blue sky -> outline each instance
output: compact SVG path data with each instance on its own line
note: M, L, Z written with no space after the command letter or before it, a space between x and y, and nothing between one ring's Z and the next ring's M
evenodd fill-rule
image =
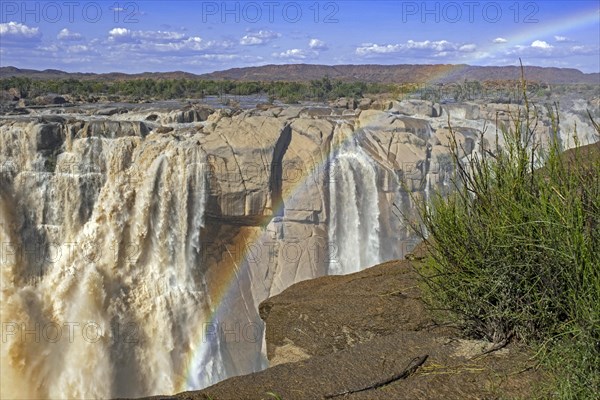
M40 69L52 68L75 72L104 72L185 71L200 73L236 67L286 63L337 64L432 64L516 65L520 56L526 65L577 68L585 72L600 72L600 0L570 1L352 1L290 1L268 0L246 1L88 1L84 0L26 1L3 0L0 4L0 65Z

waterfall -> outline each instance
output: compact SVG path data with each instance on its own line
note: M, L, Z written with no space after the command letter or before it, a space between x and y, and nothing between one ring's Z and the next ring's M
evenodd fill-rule
M202 342L198 356L192 362L190 375L187 382L186 390L193 390L205 388L228 377L224 362L221 335L215 332L220 324L216 319L214 322L206 325L203 330L203 335Z
M12 385L2 385L1 398L102 398L143 396L178 392L190 379L193 385L207 386L227 376L227 365L222 358L223 346L218 335L207 336L211 341L204 344L203 327L212 315L211 290L203 269L201 253L201 236L208 193L208 172L205 153L194 142L161 140L147 145L132 145L136 139L95 139L103 148L103 160L94 159L94 165L100 165L106 181L91 207L93 211L80 229L75 222L62 230L62 243L52 243L49 247L63 250L62 254L42 269L37 280L25 279L24 272L29 270L27 249L19 246L19 233L11 231L15 203L7 193L0 193L1 240L4 247L2 257L1 313L2 317L1 380ZM51 218L63 211L80 210L80 193L89 174L57 174L38 191L53 196L43 204ZM77 148L90 149L77 144L63 156L82 159L81 170L85 170L85 153ZM198 351L206 353L200 360L210 360L211 365L196 365L189 358ZM20 192L28 189L17 185L31 184L17 177L9 182ZM127 167L122 160L131 160Z
M377 179L376 169L372 161L352 137L349 142L344 143L331 162L329 172L330 208L330 221L328 229L329 239L334 254L330 254L329 267L329 274L346 274L359 271L363 268L377 264L380 260L379 247L379 213Z

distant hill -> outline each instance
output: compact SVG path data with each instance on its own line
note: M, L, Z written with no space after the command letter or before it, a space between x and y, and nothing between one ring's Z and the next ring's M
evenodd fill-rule
M118 72L104 73L73 73L52 69L41 70L25 69L21 69L11 66L6 67L0 67L0 78L17 77L28 77L34 79L67 79L71 78L85 80L104 80L108 81L115 80L140 79L201 79L199 75L181 71L165 72L147 72L135 74L130 74Z
M432 65L342 65L330 66L322 65L290 64L288 65L269 65L257 67L237 68L201 75L205 79L259 80L272 81L286 81L319 79L324 76L347 81L357 81L391 83L445 83L462 81L466 79L484 81L515 80L520 78L520 67L513 66L495 67L485 67L462 65L448 65L444 64ZM577 69L533 67L525 67L525 73L528 80L550 83L579 83L600 84L600 73L585 74Z
M438 64L438 65L338 65L287 64L285 65L269 65L254 67L236 68L200 75L179 71L159 73L148 72L135 74L127 74L118 72L98 74L92 73L71 73L50 69L42 71L12 67L0 67L0 78L20 76L35 79L65 79L70 78L86 80L117 80L150 78L155 79L190 79L256 81L306 81L328 77L345 81L356 81L390 83L444 83L457 82L465 80L492 81L515 80L520 78L520 68L516 66L483 67L479 66ZM584 73L576 69L566 68L524 67L527 80L555 84L563 83L567 84L582 83L600 85L600 73Z

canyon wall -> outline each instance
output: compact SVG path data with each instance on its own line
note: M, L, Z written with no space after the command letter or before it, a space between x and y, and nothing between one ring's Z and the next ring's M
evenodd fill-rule
M448 116L466 158L495 139L497 127L508 122L507 106L466 104L442 106L416 101L381 103L379 109L347 110L324 107L274 107L248 110L210 109L197 105L172 110L150 105L113 113L88 107L32 110L28 116L0 116L0 234L2 346L1 365L2 398L98 398L142 396L202 388L230 376L256 371L266 367L262 321L258 314L258 303L296 282L328 274L350 273L386 260L403 257L417 242L406 221L417 221L416 201L449 190L452 162L449 155ZM559 138L567 146L573 141L569 124L576 119L578 138L584 143L595 140L591 126L573 114L564 121ZM550 120L544 117L536 129L549 141L551 137Z

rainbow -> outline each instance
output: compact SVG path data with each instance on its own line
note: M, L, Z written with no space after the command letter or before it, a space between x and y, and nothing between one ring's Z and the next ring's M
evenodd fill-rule
M592 8L582 10L576 13L542 23L523 24L528 28L516 32L506 37L506 43L493 43L490 41L488 45L481 50L475 52L472 58L467 62L477 63L488 58L491 54L506 50L511 46L521 45L522 46L528 46L535 40L544 39L554 35L559 35L565 32L583 28L594 24L599 26L600 12L600 7L597 6Z
M235 288L238 276L248 268L255 256L250 253L253 244L259 243L263 234L256 229L248 228L248 233L243 229L234 241L235 249L244 249L244 251L237 251L218 269L220 274L211 284L211 303L216 305L203 323L197 330L196 344L190 352L184 374L178 382L178 391L186 390L194 379L191 375L194 363L197 358L202 356L202 350L205 326L213 326L226 311L227 299L237 294ZM466 62L479 63L489 57L491 53L498 52L505 50L510 46L521 45L529 45L533 40L542 39L550 35L557 34L570 30L582 28L591 24L598 25L600 9L596 8L592 8L543 24L527 24L525 29L507 37L507 43L491 43L484 49L474 52L472 58ZM307 171L304 179L299 179L284 198L273 207L274 215L279 215L275 211L283 209L284 202L301 193L300 191L309 180L315 182L322 178L329 162L343 143L331 144L330 154ZM470 67L464 64L430 77L429 82L434 82L454 73ZM266 226L273 218L269 215L262 218L262 226Z
M198 336L196 341L197 345L189 356L185 375L178 385L180 391L186 390L194 379L191 375L195 360L203 355L203 345L205 341L205 327L216 327L221 316L226 312L227 299L237 295L236 286L240 274L245 272L256 259L256 255L251 253L256 244L261 242L261 238L268 233L258 231L254 226L246 228L242 227L230 247L236 250L230 254L229 260L223 260L218 269L219 275L211 283L211 303L217 305L197 329ZM343 142L330 146L330 154L319 163L315 163L303 173L303 179L298 179L288 190L289 194L273 205L272 215L264 215L257 226L266 227L273 218L273 215L281 215L285 202L302 193L301 189L308 182L317 182L323 179L329 161Z

